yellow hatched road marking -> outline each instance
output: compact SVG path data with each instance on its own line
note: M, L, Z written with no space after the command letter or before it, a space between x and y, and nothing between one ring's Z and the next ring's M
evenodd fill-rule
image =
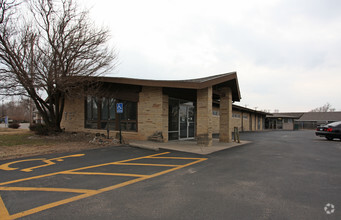
M119 173L103 173L81 172L74 172L76 171L103 166L116 164L123 165L132 165L153 166L157 166L162 165L168 167L174 167L161 172L150 175L128 174L122 174L124 175L138 177L138 178L127 181L114 185L100 189L96 190L77 189L55 188L24 187L0 187L0 191L2 190L21 191L43 191L62 192L66 192L83 193L79 195L58 201L47 204L11 215L9 214L0 196L0 219L14 219L22 217L65 204L85 198L105 192L129 185L138 182L155 177L192 165L203 161L208 159L206 158L195 158L195 161L182 165L156 164L149 164L129 163L125 163L132 161L147 158L151 158L170 153L170 152L161 153L132 159L90 166L58 172L42 175L26 178L0 183L0 186L3 185L35 179L61 174L67 174L90 175L123 175Z
M155 157L156 156L167 154L171 153L169 152L162 152L164 153L160 153L151 155L145 156L145 158ZM142 158L144 157L139 157Z
M157 173L154 174L147 177L143 177L131 180L118 184L104 188L100 189L93 193L84 194L66 199L55 202L48 204L35 208L18 213L15 214L11 216L13 220L14 219L32 214L51 208L65 204L85 198L105 192L119 188L144 180L155 177L174 171L203 161L207 159L206 158L202 158L202 159L183 165L164 171Z
M1 183L0 182L0 186L24 181L42 178L45 177L53 176L55 175L62 174L65 172L69 172L82 170L99 167L109 165L113 165L118 163L122 163L140 159L149 158L153 156L154 155L150 155L146 156L135 158L124 160L116 162L112 162L101 164L78 168L69 170L46 174L31 177L20 179L14 180ZM162 155L170 153L171 152L163 152L165 153L154 154L155 156Z
M97 190L79 189L61 188L57 188L39 187L0 187L0 191L45 191L58 192L62 192L79 193L89 193L94 192Z
M155 164L139 163L116 163L114 164L121 165L131 165L146 166L153 166L168 167L173 167L182 166L180 165L164 164Z
M10 219L10 216L8 211L0 195L0 216L2 220L6 220Z
M66 199L51 203L44 205L31 209L21 212L14 214L10 216L10 219L15 219L29 215L45 210L51 208L61 205L65 204L78 200L92 196L98 194L97 190L96 192L83 194Z
M196 158L182 157L152 157L150 158L157 159L173 159L188 160L199 160L203 158Z
M68 174L85 175L101 175L116 176L120 176L137 177L146 177L150 175L135 174L121 173L111 173L95 172L65 172L62 174Z

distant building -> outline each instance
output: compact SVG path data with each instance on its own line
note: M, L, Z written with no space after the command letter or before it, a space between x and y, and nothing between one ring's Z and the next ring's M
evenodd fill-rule
M297 121L296 119L296 123L299 129L314 129L318 126L322 124L326 124L337 121L341 121L341 112L306 112L308 113L304 113Z
M265 129L271 129L290 130L294 130L294 126L295 120L299 119L304 113L272 113L274 114L270 114L266 115L265 124Z
M298 112L294 113L275 113L267 115L265 121L265 129L278 129L283 130L306 129L315 129L319 125L323 124L327 124L336 121L341 121L341 112Z
M240 106L233 104L232 107L231 130L235 127L237 127L240 132L249 131L260 131L264 129L265 122L265 118L267 113ZM217 134L218 133L220 128L219 123L219 103L213 103L213 125L214 123L213 130L214 128L213 133Z

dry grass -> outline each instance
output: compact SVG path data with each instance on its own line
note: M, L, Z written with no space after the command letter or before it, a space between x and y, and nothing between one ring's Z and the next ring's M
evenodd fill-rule
M12 159L16 158L55 153L74 152L89 149L107 147L104 145L91 144L88 142L94 138L94 134L80 133L62 133L57 135L43 136L36 136L33 132L26 130L20 129L0 128L0 160Z
M26 129L20 129L4 128L0 128L0 135L11 134L33 134L32 132Z

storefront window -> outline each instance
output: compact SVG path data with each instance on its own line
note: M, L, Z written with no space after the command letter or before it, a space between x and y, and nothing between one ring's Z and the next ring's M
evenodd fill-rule
M137 117L137 103L133 102L125 101L123 103L123 112L121 115L121 128L122 130L131 131L136 131L137 129L136 125Z
M101 114L101 120L107 120L109 119L108 115L109 117L109 107L108 98L102 98Z
M119 116L116 112L116 103L120 102L124 103L124 111L121 115L121 129L124 131L137 131L137 103L128 101L117 100L113 98L109 98L105 97L99 98L88 96L86 100L86 108L85 128L100 129L119 130L119 120L118 116Z
M85 127L88 128L97 128L97 121L98 115L97 100L93 97L88 96L86 102L86 122Z
M169 126L168 124L169 134L169 140L178 140L179 138L179 100L169 98L169 116L168 120Z

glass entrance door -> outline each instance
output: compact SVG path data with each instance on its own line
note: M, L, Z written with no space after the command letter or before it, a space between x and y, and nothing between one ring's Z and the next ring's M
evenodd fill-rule
M168 127L169 131L168 132L168 136L169 140L176 140L193 139L195 136L195 106L193 102L182 100L171 98L169 98L169 114L168 123L169 121Z
M179 113L179 121L180 135L179 139L189 139L194 138L195 124L195 120L194 107L192 102L188 102L190 103L186 103L180 104Z

